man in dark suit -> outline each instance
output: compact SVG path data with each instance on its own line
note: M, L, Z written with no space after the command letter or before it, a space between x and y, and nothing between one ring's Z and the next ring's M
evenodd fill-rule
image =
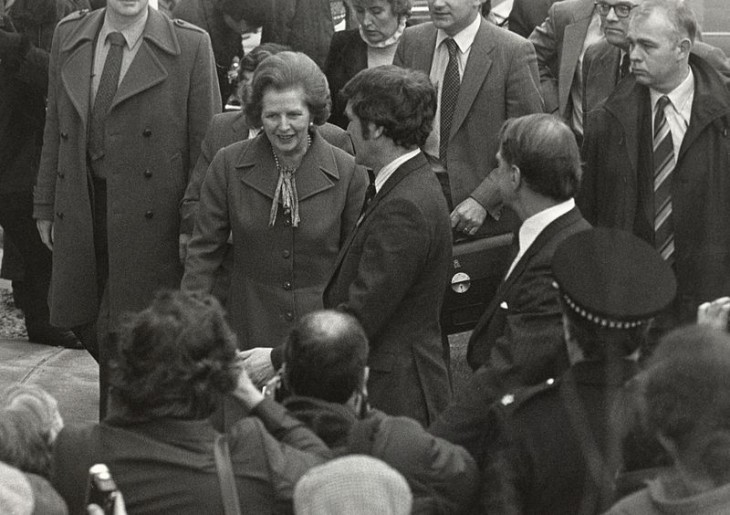
M451 234L447 207L439 184L420 148L429 134L436 107L436 92L425 74L392 66L384 66L361 71L345 86L343 93L348 100L346 112L350 121L348 129L353 141L357 161L371 170L374 175L363 212L355 229L343 246L324 294L324 306L350 312L360 321L370 341L368 393L373 406L389 414L409 416L426 425L449 403L450 387L443 352L439 318L451 254Z
M527 39L536 27L543 23L548 14L549 9L556 0L514 0L508 19L508 29L513 32Z
M52 323L75 328L85 346L94 348L98 338L102 413L105 406L106 366L115 349L108 336L117 329L121 313L142 309L160 288L178 288L184 267L179 263L179 207L190 171L200 152L200 144L210 120L221 107L210 40L203 30L178 20L173 21L149 6L147 0L109 0L105 9L69 16L56 27L50 60L48 106L40 168L34 196L34 215L42 241L53 250L53 272L50 298Z
M492 158L497 152L499 128L506 119L543 111L535 52L527 41L488 22L479 15L481 0L431 0L429 4L432 22L406 28L397 49L393 64L426 72L439 90L439 105L433 129L423 148L435 171L447 174L450 185L449 193L453 207L451 218L452 227L469 235L476 235L487 218L487 213L499 219L501 203L498 192L489 175L497 162ZM504 227L496 226L491 217L480 234L504 232Z
M585 119L589 111L595 108L611 94L620 80L630 73L629 44L627 37L630 9L639 4L641 0L606 0L602 3L605 7L599 9L605 38L590 46L585 53L582 71L583 75L582 86L583 114ZM696 40L691 52L707 61L726 81L730 81L730 60L720 49Z
M484 416L486 407L508 388L537 384L563 371L567 365L561 321L562 317L558 292L553 286L554 279L550 265L555 250L562 241L574 234L591 228L576 207L573 198L579 187L581 172L579 151L573 133L567 125L556 117L546 114L535 114L507 121L500 134L499 167L492 173L506 203L517 212L523 222L515 239L519 247L506 277L473 332L468 344L467 359L470 366L477 371L459 396L440 417L432 428L435 434L448 439L472 430L474 420Z
M730 160L730 92L722 79L704 59L692 53L697 27L694 13L679 0L644 0L633 12L629 27L631 75L619 83L607 101L588 115L583 153L586 163L584 182L578 201L587 219L596 225L620 228L633 232L655 246L673 266L678 278L678 298L671 310L660 321L664 330L679 322L692 322L699 304L728 294L730 288L730 183L727 179Z

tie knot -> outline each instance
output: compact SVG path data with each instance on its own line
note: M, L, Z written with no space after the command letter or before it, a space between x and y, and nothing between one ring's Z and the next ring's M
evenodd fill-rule
M445 41L450 59L456 57L459 48L457 44L453 38L446 38Z
M118 46L122 47L126 44L126 40L121 32L112 32L107 35L107 41L109 41L110 45L114 46Z
M665 94L658 99L657 104L657 111L664 110L667 106L671 104L671 101Z

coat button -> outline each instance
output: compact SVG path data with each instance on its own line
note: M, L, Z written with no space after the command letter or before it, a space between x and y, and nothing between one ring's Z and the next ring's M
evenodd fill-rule
M288 321L292 321L294 320L294 316L292 312L286 312L284 315L285 319Z
M63 220L64 216L64 213L62 212L57 212L56 215L60 220Z
M68 138L68 133L66 132L61 132L60 135L62 139L67 140Z
M152 172L148 169L146 169L143 174L145 178L151 178L152 176Z
M151 210L147 210L145 214L145 218L150 219L152 219L154 215L153 211Z
M283 288L288 291L292 289L292 285L291 282L287 281L283 283Z
M62 179L65 177L65 173L61 171L59 171L58 173L57 171L57 176Z
M282 253L282 257L286 259L290 257L291 254L289 250L284 250Z
M152 130L149 128L145 128L142 133L144 137L150 137L152 134Z
M284 221L284 225L288 227L289 226L291 226L291 220L288 216Z

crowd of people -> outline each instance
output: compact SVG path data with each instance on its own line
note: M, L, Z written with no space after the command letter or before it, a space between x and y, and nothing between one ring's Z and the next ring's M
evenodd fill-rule
M120 494L113 498L115 513L531 513L535 514L718 513L730 510L727 417L730 410L730 226L730 61L721 50L701 42L701 32L687 0L563 0L528 18L517 0L510 32L484 18L484 0L428 0L431 22L410 24L410 0L346 0L350 29L332 34L337 1L183 0L166 13L144 0L110 0L94 11L66 0L12 0L3 4L0 38L0 221L22 267L17 290L32 339L87 350L100 363L99 423L65 427L53 398L39 388L15 387L0 398L0 507L17 513L97 513L89 504L91 466L105 464ZM450 346L440 320L456 243L512 232L512 245L498 287L469 337L466 359L473 373L462 389L452 393ZM241 56L240 32L250 26L263 26L262 45ZM240 98L240 111L219 113L231 94Z

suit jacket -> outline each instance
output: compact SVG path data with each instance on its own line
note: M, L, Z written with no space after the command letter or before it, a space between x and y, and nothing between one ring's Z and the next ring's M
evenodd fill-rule
M337 32L333 36L324 70L328 80L332 102L332 113L328 121L343 128L347 128L348 120L344 113L346 105L339 96L339 93L347 82L360 71L367 68L367 44L363 41L358 28Z
M508 29L513 32L527 39L534 29L545 21L550 7L556 0L515 0L508 18Z
M181 233L192 234L193 227L200 197L200 190L207 171L216 153L221 149L232 144L249 138L249 128L244 111L223 112L214 116L206 133L201 145L201 152L193 170L181 204ZM324 140L352 155L354 151L350 136L343 130L329 123L323 125L316 128Z
M362 207L368 180L364 169L355 165L353 156L330 145L314 130L311 145L296 172L296 183L299 196L300 224L295 228L280 208L273 228L268 227L270 211L278 178L271 146L265 135L235 143L217 153L202 185L199 208L192 239L189 244L182 285L184 289L211 292L227 249L229 234L233 235L233 262L227 307L229 319L243 349L276 346L283 342L294 322L307 313L322 308L322 294L342 245L353 228Z
M140 47L119 87L106 120L105 157L108 209L109 297L112 331L120 312L140 310L147 306L158 288L178 288L182 272L178 254L179 208L192 166L197 161L201 142L211 118L221 107L210 40L203 30L179 20L174 21L151 7ZM87 171L87 134L94 41L104 18L104 9L70 15L57 26L53 39L50 62L48 106L40 168L35 194L34 218L53 221L54 234L53 271L50 296L51 324L68 327L95 321L98 313L97 270L94 246L90 176Z
M451 188L452 198L455 206L470 196L491 211L502 201L489 175L496 164L499 130L506 119L543 111L543 106L539 91L539 81L534 49L522 38L482 19L464 73L450 131L446 162ZM437 34L437 28L430 22L407 28L400 40L393 64L430 73Z
M526 385L535 384L555 375L562 363L559 358L564 357L562 314L557 291L554 287L551 263L554 252L561 242L571 235L591 228L577 209L573 209L550 224L544 229L515 266L511 273L500 286L490 305L478 322L470 338L467 353L467 361L474 371L484 364L519 378L517 384Z
M730 216L730 183L727 178L730 167L730 93L720 77L708 63L696 55L690 55L690 63L695 79L695 92L690 124L678 154L671 187L675 244L675 271L677 275L680 320L693 322L698 304L725 295L730 289L730 225L726 224ZM630 75L620 82L606 101L588 115L586 136L582 151L586 163L578 202L587 219L598 226L615 227L633 232L653 244L653 220L652 165L643 150L651 146L651 113L648 88L637 84Z
M595 108L611 94L620 78L619 73L621 50L604 39L588 47L586 51L583 62L583 92L582 99L583 103L584 123L589 111ZM697 40L692 48L692 52L707 61L723 78L726 82L730 82L730 59L719 49Z
M537 56L540 79L541 91L545 104L546 112L557 112L564 118L568 117L567 107L577 65L593 14L594 0L565 0L553 4L550 8L547 19L531 33L529 40L533 43Z
M451 255L451 230L448 209L439 183L425 157L420 154L399 167L372 200L356 228L343 246L324 294L324 308L338 308L350 312L361 322L370 341L368 393L373 406L392 415L409 416L427 425L447 404L450 394L448 375L442 352L442 339L439 319Z

